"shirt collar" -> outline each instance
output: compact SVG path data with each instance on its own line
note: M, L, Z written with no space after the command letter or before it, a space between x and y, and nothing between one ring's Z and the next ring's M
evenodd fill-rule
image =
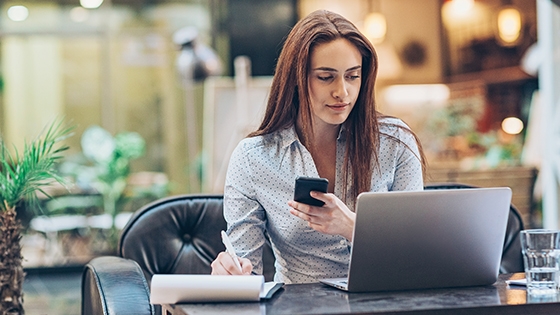
M338 141L345 141L346 139L346 133L347 135L346 128L346 124L342 124L341 128L340 128L338 137L337 138Z
M279 135L281 139L281 146L283 149L288 147L290 146L295 142L301 143L295 129L295 125L291 125L293 126L287 128L280 131L279 130ZM346 133L346 128L345 124L342 124L337 139L339 141L345 141L347 132Z
M287 128L280 131L279 130L279 134L281 141L281 145L282 149L284 149L292 145L293 143L298 142L301 144L295 129L295 125L291 125L293 126Z

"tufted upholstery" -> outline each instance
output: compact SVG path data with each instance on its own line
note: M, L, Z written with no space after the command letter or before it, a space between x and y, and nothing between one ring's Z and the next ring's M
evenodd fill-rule
M224 250L219 232L227 227L223 215L223 198L218 195L180 195L159 200L144 207L136 212L122 231L118 252L118 256L108 256L95 258L85 266L82 278L82 315L95 315L104 314L119 315L123 314L146 315L160 314L160 308L149 304L149 284L153 274L210 274L210 264L219 252ZM519 239L519 231L523 228L520 216L512 205L508 225L501 267L501 273L517 272L523 270ZM274 258L268 246L263 253L264 274L267 281L272 279L274 271ZM425 189L467 188L472 187L460 184L443 184L439 185L428 185Z
M89 262L85 267L82 278L82 314L138 314L159 314L159 308L149 304L149 284L154 274L210 274L211 270L210 264L220 251L224 250L219 231L226 229L227 225L223 217L223 197L219 195L179 195L158 200L139 209L132 217L122 231L118 252L119 257L98 257ZM274 272L274 259L270 247L266 246L263 253L264 275L267 281L272 280Z
M220 251L224 250L220 235L220 231L227 228L222 212L222 196L177 196L162 200L147 206L136 212L122 232L119 248L120 256L134 260L141 265L147 280L150 281L153 274L169 274L178 273L201 274L209 274L211 270L210 264Z

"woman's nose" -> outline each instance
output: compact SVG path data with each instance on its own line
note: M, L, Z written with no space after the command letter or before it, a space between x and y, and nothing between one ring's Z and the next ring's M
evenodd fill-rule
M340 79L335 81L334 86L333 93L333 97L342 100L347 96L348 96L348 91L347 82L342 78Z

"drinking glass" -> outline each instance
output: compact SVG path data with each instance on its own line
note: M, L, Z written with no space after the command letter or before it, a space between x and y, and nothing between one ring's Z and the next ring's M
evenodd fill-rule
M524 261L525 273L527 281L527 291L531 294L557 294L559 285L559 267L558 258L560 251L560 230L533 229L531 230L525 230L521 231L521 244Z

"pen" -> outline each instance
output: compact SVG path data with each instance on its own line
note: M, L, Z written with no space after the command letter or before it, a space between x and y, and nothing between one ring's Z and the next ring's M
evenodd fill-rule
M227 251L234 261L238 269L242 272L242 268L240 264L234 249L225 231L221 230L222 241L226 248L226 253Z

